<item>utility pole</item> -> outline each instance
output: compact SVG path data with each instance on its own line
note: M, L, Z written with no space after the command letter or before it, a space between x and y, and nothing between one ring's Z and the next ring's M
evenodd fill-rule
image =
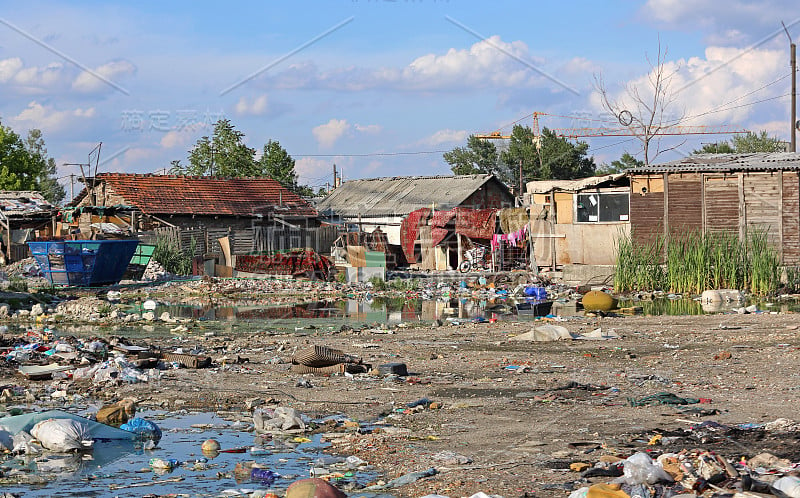
M333 187L334 189L337 188L337 169L335 163L333 165Z
M796 152L796 126L797 128L796 119L796 75L797 71L796 66L796 44L794 44L790 35L783 21L781 21L790 43L790 60L792 76L791 81L792 88L791 89L791 129L790 152Z
M75 174L70 174L70 199L74 199L74 184Z

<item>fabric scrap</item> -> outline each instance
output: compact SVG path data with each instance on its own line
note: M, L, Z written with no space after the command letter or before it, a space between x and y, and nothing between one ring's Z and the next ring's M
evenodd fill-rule
M496 224L496 209L490 209L476 210L465 208L457 208L456 221L456 232L467 237L481 239L491 239L495 232Z
M431 219L431 224L432 228L431 232L432 238L432 245L435 246L439 244L446 237L450 231L447 226L456 215L456 209L452 209L447 211L435 211Z
M679 405L696 404L700 402L700 398L683 398L669 392L662 392L642 397L637 399L632 397L626 398L631 406L666 405Z
M518 208L511 208L501 209L498 213L500 220L500 227L502 232L506 234L517 232L529 223L529 215L526 207L520 207Z
M416 256L414 252L414 247L417 240L420 226L429 216L431 212L431 208L421 208L410 213L402 220L400 230L401 246L406 259L410 263L416 263Z

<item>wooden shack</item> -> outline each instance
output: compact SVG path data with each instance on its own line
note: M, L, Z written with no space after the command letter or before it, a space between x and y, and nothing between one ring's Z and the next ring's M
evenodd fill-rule
M630 178L630 212L631 236L635 242L647 243L658 236L667 236L672 233L728 231L744 238L753 230L767 231L770 240L779 253L784 264L799 264L800 258L800 153L753 153L749 154L707 154L695 155L671 162L634 168L627 171Z

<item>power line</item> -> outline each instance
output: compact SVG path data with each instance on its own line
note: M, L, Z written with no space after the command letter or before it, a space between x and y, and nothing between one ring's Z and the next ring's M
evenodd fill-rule
M787 78L791 76L791 72L782 76L775 80L760 87L723 104L717 106L708 111L692 116L683 119L691 119L709 114L723 111L728 109L719 109L728 105L738 101L762 90ZM758 101L751 104L746 105L751 105L757 103L764 102L762 101Z
M400 152L377 152L371 153L349 154L298 154L292 156L294 157L362 157L385 156L421 155L430 154L439 154L449 152L449 150L435 150L431 151L422 151Z

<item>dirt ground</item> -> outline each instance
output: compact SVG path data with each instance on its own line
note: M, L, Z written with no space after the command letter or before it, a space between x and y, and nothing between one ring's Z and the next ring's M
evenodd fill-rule
M674 435L709 420L728 425L769 422L779 418L795 419L800 395L798 322L796 314L762 314L737 315L577 318L558 323L573 332L588 332L598 327L616 331L623 339L590 341L580 340L543 343L507 341L509 337L531 329L532 322L513 323L505 322L417 328L376 329L335 333L304 329L292 334L255 333L244 336L234 333L209 333L197 324L179 339L151 338L139 342L197 345L212 352L217 366L209 369L164 371L160 381L121 386L116 390L100 389L94 394L111 399L134 394L151 406L245 410L245 400L256 398L294 408L312 417L342 412L358 423L330 436L334 452L356 455L382 470L386 481L410 472L436 467L438 474L388 492L398 496L421 496L432 493L456 497L482 492L505 496L562 496L586 482L568 468L571 462L597 462L601 455L627 456L646 447L653 434ZM365 375L306 378L314 387L297 387L300 376L289 371L288 359L295 350L312 344L334 347L354 355L375 366L392 362L405 362L411 375L404 379ZM795 438L775 437L759 432L740 431L736 437L718 438L699 431L684 438L667 438L670 445L649 447L658 451L703 448L733 459L768 451L797 462L800 458ZM707 410L703 413L681 413L674 405L631 406L628 400L662 392L701 399L701 403L681 407ZM411 410L406 406L424 397L433 402ZM435 459L446 449L456 453L443 461Z

